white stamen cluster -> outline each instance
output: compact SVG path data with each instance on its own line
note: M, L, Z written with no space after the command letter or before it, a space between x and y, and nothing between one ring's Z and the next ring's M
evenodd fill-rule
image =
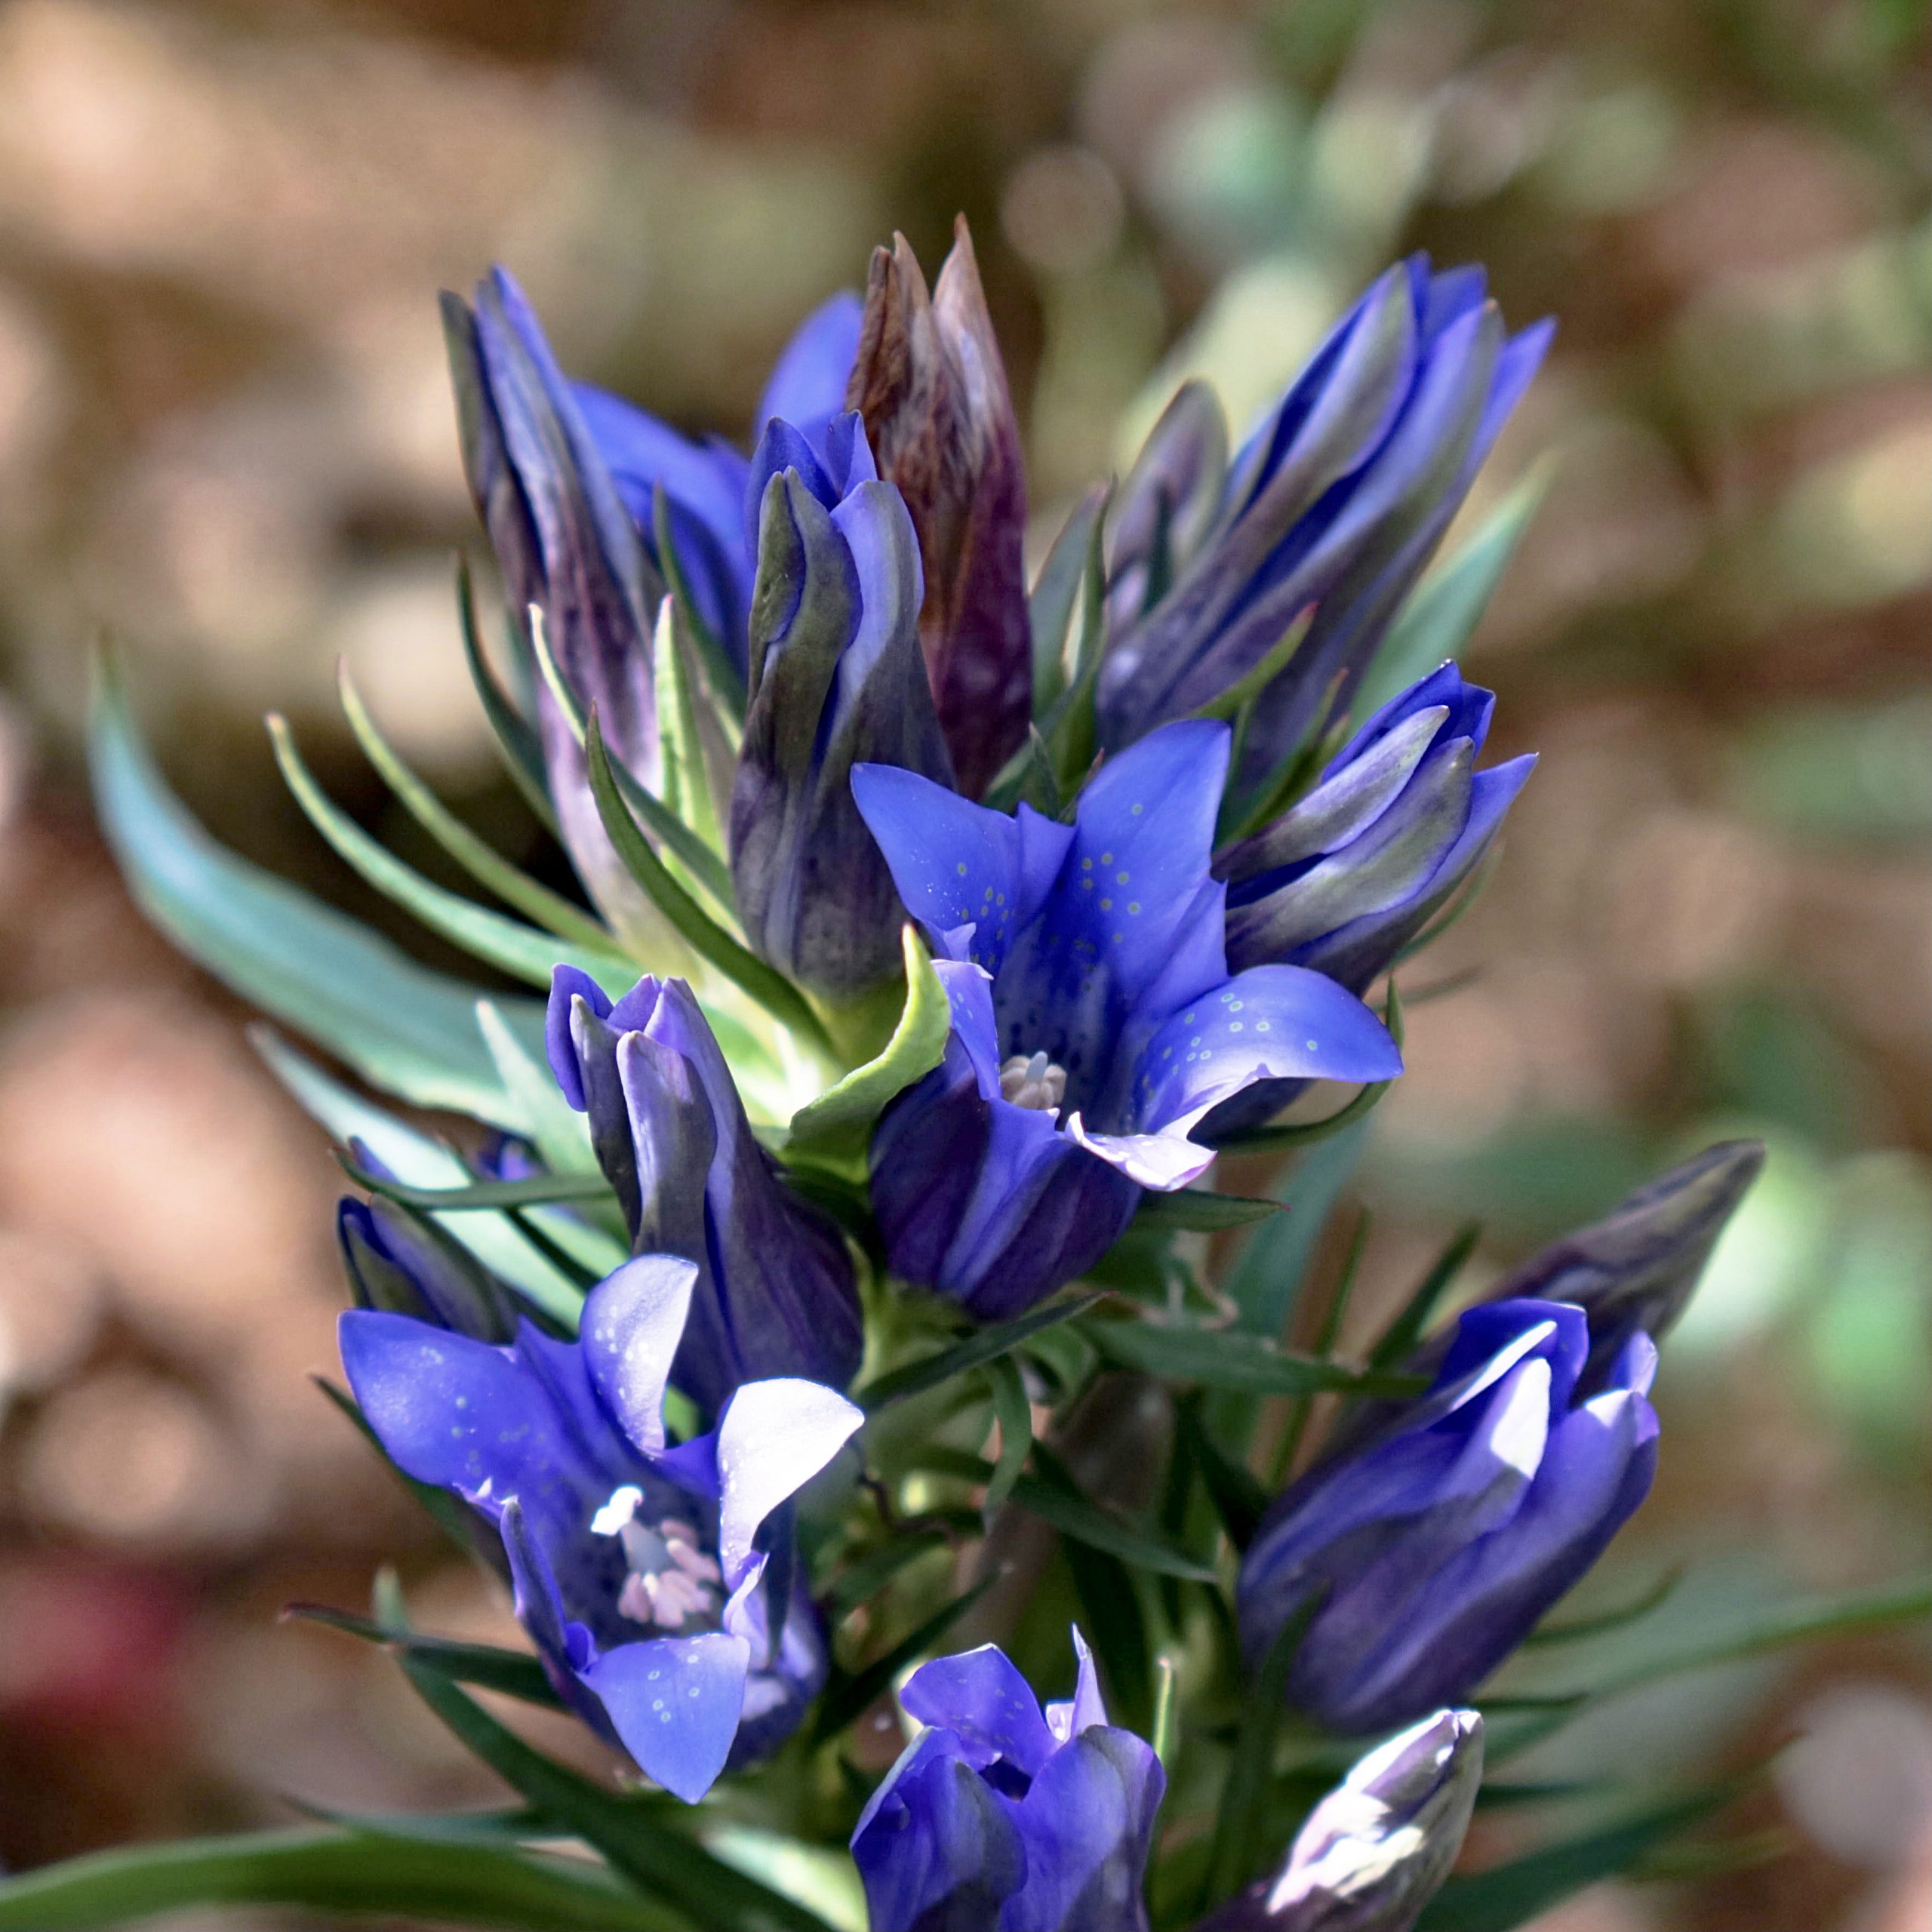
M1011 1104L1057 1114L1063 1102L1067 1078L1066 1069L1051 1060L1044 1051L1030 1055L1015 1054L1003 1063L999 1072L1001 1096Z
M638 1519L635 1513L643 1499L637 1487L626 1484L592 1518L593 1532L619 1537L628 1570L617 1604L619 1614L635 1623L673 1632L694 1621L715 1622L723 1605L722 1574L717 1560L700 1547L694 1526L681 1518L668 1515L654 1525Z

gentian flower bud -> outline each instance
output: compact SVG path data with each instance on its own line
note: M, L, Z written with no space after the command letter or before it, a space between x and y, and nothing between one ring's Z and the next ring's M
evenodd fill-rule
M416 1480L451 1491L498 1533L511 1571L517 1611L559 1696L666 1789L694 1803L724 1768L766 1754L794 1728L827 1669L824 1634L798 1566L772 1563L772 1515L832 1459L863 1417L833 1390L793 1378L751 1382L731 1392L711 1433L672 1447L666 1441L662 1401L699 1270L677 1257L645 1254L623 1264L586 1298L578 1342L560 1342L526 1323L509 1347L494 1347L400 1315L357 1310L340 1318L343 1366L361 1411L393 1462ZM767 1567L792 1577L785 1603L771 1602Z
M1356 991L1364 991L1454 894L1490 848L1508 808L1534 768L1534 755L1521 756L1487 771L1475 771L1494 705L1493 694L1465 682L1454 663L1446 663L1377 711L1326 768L1315 787L1269 825L1217 856L1215 875L1229 881L1227 942L1230 963L1238 968L1273 960L1311 967Z
M1379 1020L1330 979L1298 967L1268 964L1229 977L1221 937L1225 888L1209 876L1210 846L1230 750L1226 725L1194 720L1165 727L1106 764L1081 794L1072 826L1050 821L1023 804L1011 818L974 804L909 772L870 765L854 771L852 787L908 909L926 929L952 1005L952 1033L940 1066L891 1103L876 1129L871 1155L872 1201L894 1269L957 1300L982 1321L1017 1313L1093 1263L1125 1227L1143 1188L1174 1190L1201 1175L1214 1158L1189 1132L1217 1106L1259 1081L1280 1077L1380 1080L1400 1072L1400 1055Z
M568 1101L589 1116L593 1148L625 1214L635 1251L677 1254L700 1269L675 1364L675 1384L710 1412L744 1382L790 1374L842 1387L857 1370L863 1348L861 1318L851 1262L835 1226L792 1191L755 1137L717 1041L685 983L645 977L614 1004L580 971L559 965L554 975L546 1029L550 1064Z
M1246 741L1243 784L1272 771L1294 749L1334 688L1344 706L1403 599L1425 565L1547 347L1546 324L1508 338L1478 269L1435 273L1420 255L1387 271L1358 303L1244 445L1228 471L1216 515L1192 553L1173 556L1171 587L1118 632L1101 672L1097 708L1103 743L1115 748L1211 702L1255 668L1310 605L1314 620L1290 663L1260 698Z
M783 420L769 423L752 464L759 565L751 621L751 694L733 792L729 829L731 869L740 915L753 948L789 977L832 1001L849 1001L889 978L900 960L902 914L891 877L854 805L850 781L855 761L878 760L950 783L950 768L920 654L917 625L921 595L918 543L904 503L891 485L878 481L860 417L848 414L832 423L819 451Z
M420 1317L473 1339L494 1342L507 1341L515 1327L514 1308L505 1290L432 1227L379 1196L368 1201L346 1198L339 1203L337 1229L346 1270L358 1306ZM381 1171L367 1148L355 1150L366 1170Z
M917 530L925 581L918 632L937 711L961 792L976 798L1026 739L1032 706L1032 657L1023 553L1027 506L1020 431L964 217L955 223L955 241L931 295L916 260L903 235L873 255L862 330L846 403L861 414L882 476L900 490Z
M1134 1733L1109 1724L1089 1651L1076 1629L1078 1678L1072 1700L1041 1707L1023 1677L992 1644L925 1664L907 1681L900 1701L927 1729L902 1755L866 1807L851 1840L875 1932L1146 1932L1143 1875L1165 1777L1153 1749Z
M1468 1828L1482 1772L1483 1720L1474 1709L1443 1709L1398 1734L1357 1761L1337 1789L1321 1799L1303 1825L1279 1872L1201 1921L1195 1932L1409 1932L1452 1868Z
M1242 1647L1251 1667L1258 1667L1284 1626L1300 1613L1309 1614L1289 1670L1288 1698L1333 1730L1358 1734L1410 1721L1420 1712L1463 1700L1520 1642L1547 1609L1583 1574L1647 1494L1655 1472L1657 1418L1646 1398L1657 1352L1641 1331L1629 1337L1596 1392L1580 1387L1590 1350L1584 1313L1569 1303L1521 1300L1476 1306L1463 1315L1430 1392L1308 1472L1271 1506L1244 1557L1237 1590Z
M519 633L533 605L540 611L558 670L580 704L595 706L611 753L647 787L656 788L660 770L651 642L663 583L614 486L608 466L519 288L503 269L477 285L474 309L446 294L443 312L470 488L491 537ZM563 838L586 891L620 931L638 943L660 938L663 922L623 866L603 830L573 728L542 679L533 681L538 728L552 795Z
M1716 1143L1631 1194L1604 1219L1563 1237L1523 1263L1491 1292L1491 1301L1533 1297L1574 1303L1582 1309L1590 1324L1591 1362L1586 1383L1601 1372L1634 1330L1660 1341L1681 1314L1724 1227L1763 1166L1766 1151L1761 1141L1743 1140Z

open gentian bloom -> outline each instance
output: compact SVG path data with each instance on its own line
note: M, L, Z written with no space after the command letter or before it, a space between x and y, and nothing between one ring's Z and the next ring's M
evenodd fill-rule
M1226 725L1186 721L1163 728L1106 764L1081 796L1074 824L1059 825L1021 804L1015 817L986 810L909 772L872 765L854 771L853 789L907 908L930 936L952 1006L952 1030L942 1064L888 1106L875 1134L871 1161L873 1201L894 1270L959 1300L980 1319L998 1319L1023 1309L1097 1260L1124 1227L1143 1188L1171 1191L1199 1177L1214 1156L1189 1133L1214 1107L1259 1081L1281 1077L1376 1081L1400 1072L1400 1055L1383 1027L1358 999L1323 976L1295 966L1263 965L1229 977L1222 939L1225 887L1209 875L1210 848L1230 748Z
M854 412L834 419L816 449L795 426L777 419L768 424L752 465L755 493L747 506L758 527L758 577L751 620L750 696L732 795L728 833L737 911L753 948L790 978L832 1001L851 1000L891 977L899 966L903 912L884 860L857 814L850 779L855 761L899 765L950 784L952 770L934 709L918 632L922 593L918 541L900 492L878 478L860 417Z
M578 1343L558 1342L526 1323L509 1347L493 1346L401 1315L353 1310L340 1318L340 1347L348 1380L368 1423L398 1466L419 1481L451 1490L500 1534L521 1618L558 1693L602 1736L620 1744L647 1774L688 1803L697 1801L725 1767L764 1755L793 1730L827 1668L823 1632L791 1549L782 1506L830 1461L863 1417L836 1392L805 1380L750 1382L732 1393L711 1433L672 1447L666 1441L662 1402L698 1270L678 1257L645 1254L623 1264L586 1298Z
M1097 706L1103 742L1115 748L1213 700L1254 669L1311 605L1313 623L1287 666L1260 698L1245 742L1242 784L1271 771L1294 749L1339 679L1334 703L1344 706L1401 601L1426 564L1548 346L1547 325L1508 338L1479 269L1435 272L1420 255L1386 272L1340 324L1235 456L1192 552L1166 556L1155 569L1137 554L1118 560L1143 586L1140 609L1126 611L1101 672ZM1193 473L1218 454L1191 393L1177 423L1158 438L1158 471Z
M1580 1387L1590 1351L1585 1314L1571 1304L1527 1299L1479 1306L1465 1312L1430 1392L1292 1484L1266 1514L1244 1558L1237 1591L1243 1651L1257 1668L1286 1625L1313 1603L1289 1672L1288 1697L1332 1730L1375 1731L1466 1697L1588 1569L1649 1491L1655 1469L1657 1420L1647 1398L1657 1351L1641 1332L1630 1336L1597 1390Z
M933 1661L913 1673L900 1695L906 1711L928 1727L903 1754L864 1810L851 1843L866 1893L872 1932L1146 1932L1148 1921L1142 1887L1155 1816L1164 1792L1164 1773L1152 1749L1135 1734L1109 1724L1089 1651L1075 1630L1079 1675L1072 1699L1042 1708L1023 1675L995 1645Z
M1352 1765L1340 1786L1318 1801L1298 1832L1280 1872L1198 1924L1194 1932L1411 1932L1421 1910L1449 1874L1466 1835L1481 1780L1484 1754L1482 1718L1473 1709L1443 1709L1386 1740Z
M1534 755L1520 756L1485 771L1474 770L1494 709L1493 694L1465 682L1454 663L1447 663L1378 710L1329 764L1313 789L1269 825L1217 856L1215 873L1229 882L1227 942L1230 963L1239 968L1274 961L1307 965L1358 991L1365 989L1453 895L1491 847L1505 814L1534 765Z
M634 1251L677 1254L700 1269L673 1376L678 1388L712 1412L741 1384L761 1377L798 1374L842 1387L857 1371L863 1346L860 1313L851 1260L835 1226L787 1186L776 1162L757 1142L724 1058L696 1000L684 981L646 977L614 1003L581 971L561 965L554 972L546 1028L549 1063L568 1102L588 1116L594 1150L625 1216Z
M694 442L634 404L589 384L571 386L583 420L648 547L657 562L654 498L663 491L671 542L697 611L742 675L747 669L746 632L754 577L755 531L746 536L745 506L753 489L752 468L740 451L715 435ZM799 325L771 371L752 422L754 445L773 419L783 419L815 445L841 410L860 334L861 305L856 295L845 291L829 299Z

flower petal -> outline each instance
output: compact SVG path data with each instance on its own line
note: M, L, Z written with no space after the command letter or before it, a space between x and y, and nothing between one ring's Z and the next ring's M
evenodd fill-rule
M747 1384L736 1391L724 1407L715 1434L719 1483L719 1554L725 1580L736 1590L753 1558L753 1539L767 1515L823 1469L864 1421L863 1413L841 1395L817 1383L792 1378L777 1378Z
M900 1694L903 1707L920 1722L956 1733L969 1761L980 1768L1001 1758L1030 1777L1037 1774L1058 1747L1034 1693L1023 1675L997 1645L988 1643L969 1651L932 1660L913 1672Z
M649 1455L661 1451L666 1443L662 1407L672 1364L683 1333L699 1269L694 1263L673 1255L647 1253L625 1263L591 1291L581 1312L580 1337L589 1375L605 1405L636 1448Z
M687 1803L694 1804L705 1795L724 1767L739 1724L749 1666L750 1647L743 1638L720 1632L685 1638L663 1638L620 1645L603 1654L581 1674L599 1699L626 1749L648 1776Z

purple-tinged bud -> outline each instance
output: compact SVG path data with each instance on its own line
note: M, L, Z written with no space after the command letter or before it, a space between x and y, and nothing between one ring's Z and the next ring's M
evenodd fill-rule
M753 461L748 512L757 519L758 566L751 615L750 697L731 801L729 838L737 911L753 949L790 979L834 1002L852 1000L889 978L900 964L903 915L888 866L859 814L850 782L855 762L889 764L949 783L951 772L919 654L920 563L914 529L898 491L877 478L860 418L850 413L829 425L817 448L782 420L769 423Z
M1509 808L1534 765L1532 755L1484 771L1475 770L1494 708L1492 693L1466 683L1449 662L1383 706L1329 764L1313 789L1264 829L1216 856L1215 875L1229 881L1227 934L1229 964L1236 969L1272 961L1299 964L1322 972L1358 992L1365 989L1457 892L1491 847Z
M1379 1730L1468 1697L1592 1565L1648 1492L1655 1472L1657 1420L1647 1398L1657 1351L1641 1331L1623 1343L1598 1386L1583 1384L1591 1340L1583 1310L1564 1303L1521 1300L1478 1306L1463 1314L1430 1391L1345 1444L1298 1480L1269 1509L1244 1555L1236 1592L1244 1656L1257 1667L1291 1620L1308 1616L1289 1670L1287 1698L1330 1730L1349 1735Z
M1278 768L1300 743L1327 701L1344 707L1543 355L1550 331L1543 324L1509 337L1476 269L1435 273L1420 255L1391 269L1362 297L1235 455L1204 533L1190 552L1174 546L1171 588L1136 610L1115 611L1118 629L1100 678L1097 713L1103 743L1116 749L1164 721L1198 712L1254 670L1312 605L1314 620L1290 660L1257 700L1236 782L1250 786Z
M955 223L955 242L931 293L904 237L873 254L860 345L847 394L847 406L861 413L881 475L902 492L917 531L925 580L919 635L937 711L962 792L976 798L1026 738L1033 675L1022 549L1027 509L1019 429L964 217Z
M1392 1738L1360 1759L1307 1817L1278 1875L1233 1900L1196 1926L1195 1932L1409 1932L1452 1868L1466 1832L1482 1773L1482 1719L1474 1709L1443 1709Z

